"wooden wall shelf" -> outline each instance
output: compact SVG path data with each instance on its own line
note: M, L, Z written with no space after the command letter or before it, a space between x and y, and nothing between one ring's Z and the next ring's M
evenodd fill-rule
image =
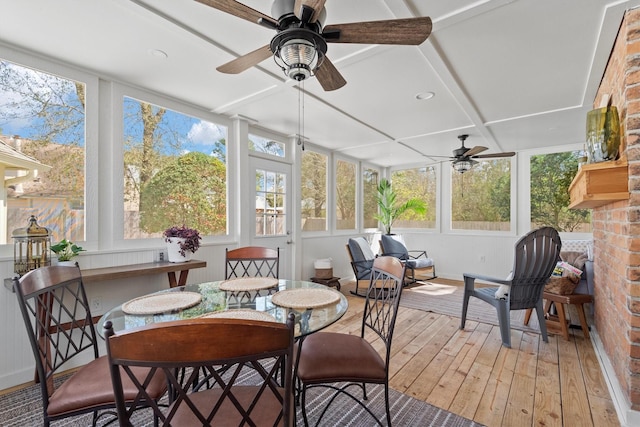
M620 160L595 163L585 165L578 171L569 188L571 202L569 206L570 209L588 209L597 207L620 200L629 200L628 181L628 164L626 158Z

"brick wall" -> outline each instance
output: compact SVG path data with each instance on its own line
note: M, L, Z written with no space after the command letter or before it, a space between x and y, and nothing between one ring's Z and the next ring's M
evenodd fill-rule
M640 10L636 9L626 13L593 106L599 106L605 93L611 95L611 104L618 108L623 129L621 148L629 163L629 200L612 203L593 210L595 306L594 320L600 338L622 388L626 393L632 410L640 410Z

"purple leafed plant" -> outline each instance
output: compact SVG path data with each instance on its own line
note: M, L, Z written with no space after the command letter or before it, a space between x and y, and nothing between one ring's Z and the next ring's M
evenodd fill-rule
M194 253L199 249L201 237L198 230L186 227L185 225L180 226L182 227L174 226L167 229L162 233L166 242L169 242L169 238L181 238L185 240L180 243L180 255L185 256L186 250Z

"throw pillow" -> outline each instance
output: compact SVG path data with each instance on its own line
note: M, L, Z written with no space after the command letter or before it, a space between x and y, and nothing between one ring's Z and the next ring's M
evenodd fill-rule
M567 251L565 252L561 252L560 255L562 261L566 262L580 270L584 270L584 266L587 259L587 252L579 252Z

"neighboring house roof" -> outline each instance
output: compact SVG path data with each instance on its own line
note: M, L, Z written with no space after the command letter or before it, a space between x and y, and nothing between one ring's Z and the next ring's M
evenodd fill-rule
M0 164L4 165L6 169L27 170L29 171L34 170L46 171L51 169L52 167L41 163L35 159L20 152L15 149L7 143L5 141L3 137L0 137Z
M4 166L5 173L3 177L3 185L7 190L7 194L10 198L23 196L31 192L36 189L42 191L43 184L37 178L39 173L46 172L52 169L52 166L46 165L40 162L35 158L25 154L13 147L14 138L0 135L0 165ZM24 143L29 140L23 140Z

